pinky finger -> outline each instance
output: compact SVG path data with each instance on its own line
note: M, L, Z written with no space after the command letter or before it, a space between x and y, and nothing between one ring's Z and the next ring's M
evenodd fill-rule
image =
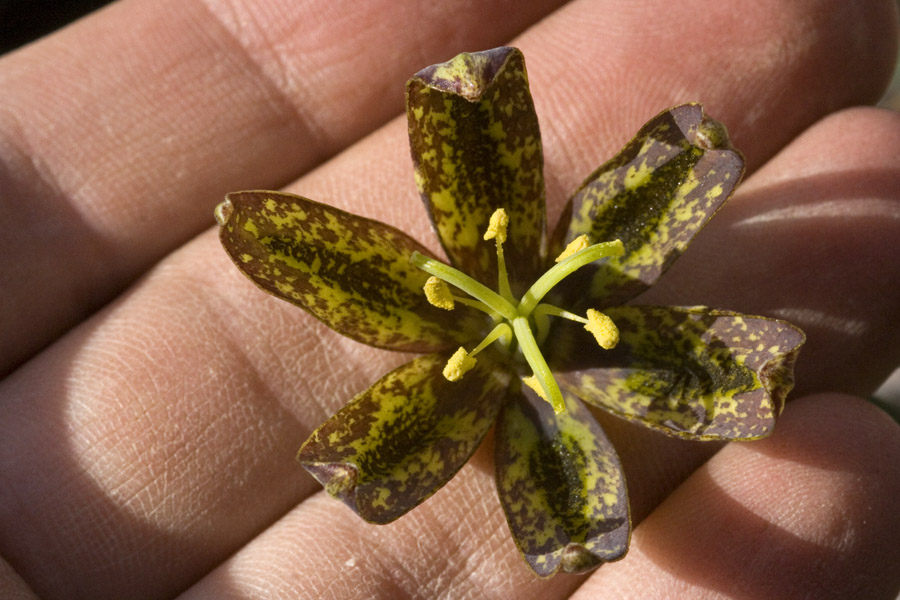
M900 589L900 521L896 514L896 500L900 495L900 428L881 411L861 401L844 396L828 395L808 398L789 405L773 436L760 442L729 445L693 475L635 530L631 552L623 561L603 566L572 596L572 600L600 599L713 598L840 598L895 599Z

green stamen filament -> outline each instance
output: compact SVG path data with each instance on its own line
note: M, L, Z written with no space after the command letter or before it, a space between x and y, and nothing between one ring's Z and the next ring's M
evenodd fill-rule
M536 306L531 315L537 328L536 336L539 343L542 343L546 338L549 332L549 321L548 316L553 316L560 317L579 322L583 324L587 324L587 319L578 315L565 310L545 303L541 303Z
M505 259L502 244L497 238L496 245L496 250L498 266L498 289L501 296L511 303L516 302L512 295L507 270L506 271Z
M496 248L498 272L498 289L501 296L511 303L515 303L515 299L512 295L505 260L503 249L503 244L507 238L509 218L507 214L503 208L498 208L492 215L490 219L489 226L483 237L484 240L494 239Z
M536 306L532 313L535 319L543 315L549 315L564 318L584 324L588 324L588 319L560 308L545 303L541 303Z
M430 276L423 287L427 301L434 306L449 311L454 309L457 302L484 312L497 321L500 317L498 314L485 304L477 300L457 296L452 293L447 283L435 276Z
M452 297L454 301L476 309L481 311L496 319L500 319L500 315L495 311L485 304L477 300L453 295Z
M444 377L450 381L457 381L461 379L463 375L474 367L477 361L474 357L488 346L502 337L509 338L511 334L510 327L505 323L500 323L470 352L466 352L465 347L459 347L447 362L442 373Z
M499 323L476 347L470 354L471 357L477 354L494 342L503 337L510 338L512 333L508 323Z
M484 304L509 321L515 318L518 314L515 308L512 304L495 292L467 275L439 261L427 257L414 251L410 258L412 264L432 275L464 291Z
M545 339L549 329L549 322L546 316L554 316L563 318L583 324L585 329L593 335L598 344L603 348L608 350L613 349L619 342L619 331L612 319L607 315L594 309L587 309L587 317L583 317L552 305L541 303L532 311L532 317L537 327L537 338L540 343Z

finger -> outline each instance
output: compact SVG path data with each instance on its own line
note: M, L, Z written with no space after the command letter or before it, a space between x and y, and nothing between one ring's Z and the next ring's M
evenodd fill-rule
M876 408L851 398L830 396L808 399L791 405L774 437L755 444L731 444L688 480L635 531L630 553L624 560L604 566L581 586L572 598L678 598L741 597L891 598L900 580L896 572L898 523L893 517L893 500L900 491L900 429ZM485 470L469 465L465 484L453 481L436 501L387 528L363 524L321 494L302 504L187 593L184 598L241 598L251 590L263 589L273 598L323 598L464 597L529 598L564 597L582 580L563 576L546 582L535 580L519 563L505 560L515 552L497 552L509 545L501 515L484 501L494 486ZM440 560L422 560L422 555L439 554ZM402 544L403 537L416 539L417 544Z
M560 11L554 15L558 28L541 29L534 37L554 50L529 54L529 70L547 74L534 84L537 107L553 116L542 119L550 210L557 209L588 173L619 149L650 115L684 101L701 101L709 114L726 124L736 147L745 155L750 173L821 116L840 107L872 103L881 96L893 71L897 39L897 9L890 1L871 4L866 7L805 1L788 3L765 2L754 7L737 30L733 7L700 1L680 2L675 15L671 6L648 2L616 4L612 15L594 14L586 24L579 13ZM582 50L596 32L602 32L607 56ZM838 36L844 41L828 46L814 41L821 36ZM589 32L583 40L555 32L572 30ZM722 49L719 53L708 52L710 44ZM804 94L804 103L797 102L796 93Z
M212 222L211 210L225 192L236 188L279 187L403 110L403 81L423 64L447 59L458 48L498 45L552 9L554 2L522 1L510 12L503 1L479 2L476 9L461 0L438 3L381 0L372 2L231 2L223 0L150 2L122 1L49 38L0 59L0 89L4 90L0 114L0 227L0 256L0 374L5 372L106 301L153 262Z
M328 600L368 600L402 598L434 598L535 599L567 597L582 582L580 577L563 576L543 581L535 577L518 555L497 502L493 479L492 448L483 448L438 495L387 527L365 523L322 491L301 504L187 592L182 598L244 598L253 590L264 590L265 597Z
M621 599L690 598L894 598L900 585L898 569L900 529L895 503L900 491L900 428L880 410L853 398L834 395L806 398L788 406L774 436L754 444L730 444L693 475L636 529L628 558L600 569L573 595L572 600L611 598Z
M0 558L0 597L9 600L37 600L37 597L28 586L10 566L10 565Z
M262 295L239 277L211 236L202 236L160 266L125 298L21 370L0 389L0 400L9 416L2 424L7 441L0 451L16 496L0 500L0 522L18 543L8 550L29 581L48 590L83 590L85 594L157 594L185 585L232 551L315 487L290 463L295 449L313 426L403 357L365 350L322 329L303 314ZM395 122L300 183L303 193L422 233L428 228L409 174L404 122ZM595 35L597 30L619 31L618 13L599 4L574 4L521 39L527 55L569 57L556 41L564 37L582 49L579 66L602 63L623 39ZM669 466L664 442L654 442L661 451L646 456L637 436L626 429L618 436L630 481L636 481L635 514L643 514L698 459L692 445L678 446L685 459ZM627 128L587 117L585 128L565 133L566 114L590 102L562 103L585 70L550 72L530 66L534 89L545 87L543 121L549 137L546 146L578 147L574 140L602 137L602 132ZM568 181L590 170L587 157L562 151L548 167L552 181ZM858 27L841 22L805 35L807 44L825 54L844 35L859 35ZM727 76L697 80L702 97L722 98L721 110L738 115L742 107L726 102L736 82ZM846 88L865 89L862 81L840 88L799 85L790 89L792 101L816 106L807 94L829 96L835 103L849 97ZM706 21L696 35L735 26L755 27L769 15L763 4L738 25L724 13L716 30ZM62 493L68 506L102 507L103 521L95 522L57 511ZM626 89L605 107L609 116L645 101L644 95ZM770 35L788 40L799 34L795 19L778 19L768 24ZM755 71L757 87L781 81L781 62L771 62L768 72ZM765 118L783 129L793 129L776 103L767 105ZM836 80L853 80L855 58L849 54L847 63L836 63ZM45 520L47 530L33 531L21 526L23 512ZM666 13L666 24L687 33L695 21L685 13L677 23ZM638 78L658 76L636 58L630 64ZM882 28L883 17L875 9L865 17L874 32ZM814 14L828 14L835 6L822 0ZM123 554L139 557L139 565L116 560ZM59 529L74 533L62 539L47 532ZM713 44L709 52L718 56L724 49ZM684 63L687 80L695 65ZM96 551L78 552L85 542ZM34 472L54 475L35 480ZM19 464L11 457L31 457ZM732 49L744 57L747 48Z
M896 158L900 152L900 114L880 109L855 109L833 115L807 131L742 186L731 201L652 291L640 299L648 303L706 304L750 313L782 317L803 328L808 338L797 365L798 393L837 390L869 396L900 362L900 325L894 315L900 311L900 283L896 267L900 259L900 170Z

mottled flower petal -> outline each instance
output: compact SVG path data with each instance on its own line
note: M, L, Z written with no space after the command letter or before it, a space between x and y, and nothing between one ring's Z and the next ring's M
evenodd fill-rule
M519 294L534 278L542 262L545 213L542 149L537 119L528 87L524 59L520 51L512 48L499 48L483 52L459 55L449 62L429 67L416 74L407 84L407 109L411 148L417 184L438 235L454 266L490 287L497 286L497 274L494 244L485 244L482 238L494 209L504 208L510 219L506 256L513 292Z
M454 347L476 336L485 324L483 315L463 306L452 313L430 306L422 290L429 276L409 263L409 256L415 251L431 256L427 250L413 239L393 227L294 195L265 191L231 193L216 212L221 223L220 240L235 264L262 289L303 308L343 335L373 346L405 351L428 352Z
M391 372L355 398L316 430L299 450L298 459L309 472L315 476L330 494L342 500L364 519L376 523L387 523L401 516L425 500L448 481L470 457L492 425L509 383L510 376L506 369L482 354L476 366L457 382L449 382L440 374L450 354L421 356Z
M800 330L783 321L702 308L626 306L605 309L620 331L620 343L612 350L602 350L588 340L578 340L578 328L564 323L555 331L554 372L560 386L586 401L620 416L679 437L707 440L747 440L766 436L771 432L786 395L793 386L793 364L805 337Z
M626 254L582 269L565 284L566 293L584 307L604 307L625 302L651 286L686 248L694 236L729 197L743 174L743 157L731 148L725 126L704 115L700 104L680 105L662 113L646 124L621 152L588 177L567 205L554 235L553 253L580 235L587 234L592 243L621 239Z
M497 487L510 529L520 551L533 570L542 577L550 576L558 570L574 573L587 571L603 563L621 558L627 550L630 533L630 518L625 480L617 454L600 426L589 412L578 400L567 397L567 411L555 415L551 406L523 387L521 392L512 391L498 418L495 452Z

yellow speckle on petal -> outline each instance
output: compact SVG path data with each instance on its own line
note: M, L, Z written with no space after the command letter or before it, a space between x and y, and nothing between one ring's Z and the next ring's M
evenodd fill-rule
M446 282L434 276L430 276L427 280L423 288L428 302L434 306L447 310L453 310L455 305L450 289Z
M535 392L539 397L545 401L549 402L549 401L539 381L536 376L532 375L530 376L522 378L522 382Z
M593 334L598 344L603 348L608 350L614 348L617 344L619 340L619 332L616 326L610 317L599 311L592 309L588 309L587 314L588 321L584 328Z
M586 248L590 245L589 239L586 234L582 234L570 242L560 255L554 261L558 263L580 251Z
M470 356L463 347L460 347L447 362L443 370L443 376L448 380L454 382L460 380L464 374L473 368L477 362L475 358Z
M484 235L484 240L490 240L496 238L499 243L504 243L507 238L507 231L509 222L509 218L506 212L503 208L499 208L491 215L488 228Z

